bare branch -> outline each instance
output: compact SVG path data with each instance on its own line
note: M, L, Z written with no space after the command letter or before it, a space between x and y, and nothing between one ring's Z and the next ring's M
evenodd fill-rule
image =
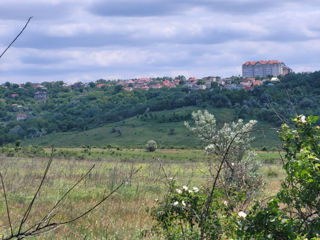
M231 140L224 154L215 177L213 184L210 191L210 194L207 199L204 206L204 210L201 215L200 228L201 228L200 239L204 239L204 230L203 225L208 215L210 206L212 202L213 198L214 190L215 192L216 185L222 169L232 145L235 140L240 134L243 135L249 133L249 131L245 132L238 132Z
M10 213L8 204L6 191L4 182L3 177L0 171L1 185L2 183L3 192L5 200L7 215L10 228L11 233L11 237L13 234L13 230L11 222Z
M20 223L19 229L18 230L18 234L20 233L23 225L27 220L32 209L34 203L42 187L45 180L50 167L53 160L53 158L54 148L52 147L51 155L49 160L42 178L37 190L33 197L33 198L28 207Z
M29 17L29 18L24 26L17 36L15 37L5 50L1 53L0 58L1 59L2 57L12 45L20 36L24 31L28 25L32 18L33 17Z
M130 179L137 173L141 170L141 167L137 169L133 171L133 169L130 174L127 178L126 178L115 188L108 194L104 197L96 204L83 213L76 217L70 220L63 222L57 224L62 225L67 224L73 222L86 215L93 211L95 209L111 196L114 193L118 190Z
M51 218L50 217L53 213L58 207L60 204L74 188L82 182L88 175L93 169L95 166L94 164L75 184L69 189L63 195L56 203L48 213L37 223L32 226L27 230L25 231L27 232L36 227L36 229L40 229L40 226L48 220L50 221ZM56 215L52 216L53 217Z
M54 212L59 205L74 188L82 181L87 177L94 167L94 165L88 170L86 174L81 177L57 202L49 212L39 222L35 224L31 227L26 230L22 231L22 226L27 220L35 200L38 195L39 191L40 191L52 162L54 149L52 147L52 153L50 159L48 163L40 184L21 221L18 232L14 235L12 231L10 236L1 239L4 240L19 239L23 239L27 237L36 236L41 234L46 233L64 225L74 222L83 217L87 215L93 211L109 198L117 191L139 171L140 171L141 167L137 169L132 168L129 175L125 178L123 180L119 185L106 195L97 203L81 214L69 220L62 222L50 222L56 216Z

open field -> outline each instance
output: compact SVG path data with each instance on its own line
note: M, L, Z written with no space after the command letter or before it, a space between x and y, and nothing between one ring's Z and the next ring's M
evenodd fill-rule
M206 157L200 150L160 150L155 153L147 153L141 150L112 150L92 149L90 156L87 152L83 160L55 158L53 162L47 179L28 221L27 225L35 221L48 211L63 193L94 164L97 165L85 181L72 192L58 211L57 218L67 220L86 210L117 185L132 168L142 168L136 176L94 212L78 221L48 233L37 239L140 239L151 229L152 221L146 210L154 205L154 199L161 199L166 190L164 175L156 158L162 159L169 176L175 176L179 184L200 187L206 183L209 177L206 167ZM0 160L0 167L5 176L5 180L12 217L13 225L17 224L40 181L46 165L48 158L35 157L31 158L15 157L7 157L3 156ZM263 163L266 156L268 157L261 170L266 182L265 190L260 197L270 196L276 192L284 175L279 164L279 154L274 152L261 152L257 155ZM0 232L1 234L7 225L4 200L0 200ZM105 155L99 158L92 157L103 151L111 154L111 151L120 152L122 155ZM62 151L71 151L68 149L57 149L56 154ZM149 235L144 239L158 239ZM72 149L80 153L83 149Z

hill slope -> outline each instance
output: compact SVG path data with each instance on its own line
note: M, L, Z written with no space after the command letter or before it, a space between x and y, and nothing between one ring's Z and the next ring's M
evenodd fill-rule
M201 147L201 142L187 130L182 121L161 122L161 116L171 116L183 113L188 114L202 108L190 107L178 108L180 109L161 111L152 113L158 120L148 118L136 117L129 118L119 122L113 123L109 123L99 127L84 131L77 131L61 133L54 133L38 138L28 139L23 142L24 145L37 145L48 146L53 144L57 147L78 147L83 145L87 145L101 147L105 147L109 145L114 146L130 147L135 148L143 148L147 141L152 139L157 141L159 147L170 148L188 148ZM263 146L272 147L278 147L280 142L278 139L276 132L271 124L262 122L258 122L258 130L254 133L256 140L252 145L259 148ZM207 109L217 117L218 125L222 126L223 122L229 122L234 120L234 113L232 109Z

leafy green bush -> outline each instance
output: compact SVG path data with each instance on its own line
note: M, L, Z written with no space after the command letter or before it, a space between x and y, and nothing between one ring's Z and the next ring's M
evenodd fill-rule
M154 152L157 148L157 143L153 140L149 140L146 145L146 150L149 152Z
M243 238L270 239L296 239L304 237L308 239L318 239L320 231L320 220L319 216L320 210L320 128L317 124L318 117L312 116L307 117L300 115L293 120L294 124L294 128L290 128L287 124L282 125L282 129L280 135L284 143L283 148L286 153L283 167L287 174L286 179L282 182L280 190L277 195L264 206L261 202L258 202L242 223L242 230L238 233Z
M234 188L224 187L225 182L221 185L216 184L222 171L222 167L226 160L227 151L220 161L218 170L213 179L213 184L201 189L195 188L190 189L186 185L179 189L173 179L169 181L169 191L162 201L157 201L157 205L152 209L151 214L156 223L153 229L168 239L299 239L320 240L320 234L320 143L320 128L317 124L318 117L311 116L307 117L300 115L293 120L294 129L284 124L280 133L283 144L283 149L286 153L283 166L287 176L281 185L280 191L267 202L259 201L245 209L245 204L239 205L239 202L246 203L247 198L246 189L237 189L237 191L230 191ZM200 115L198 119L204 123L206 118ZM197 127L202 126L208 130L207 126L196 123ZM210 115L207 115L212 123L214 122Z

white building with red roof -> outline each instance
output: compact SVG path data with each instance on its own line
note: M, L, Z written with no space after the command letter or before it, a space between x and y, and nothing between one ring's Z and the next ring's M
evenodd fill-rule
M251 61L245 62L242 66L242 76L246 78L256 77L260 77L275 76L288 74L288 73L293 71L284 64L284 63L277 60L269 60L265 61Z

